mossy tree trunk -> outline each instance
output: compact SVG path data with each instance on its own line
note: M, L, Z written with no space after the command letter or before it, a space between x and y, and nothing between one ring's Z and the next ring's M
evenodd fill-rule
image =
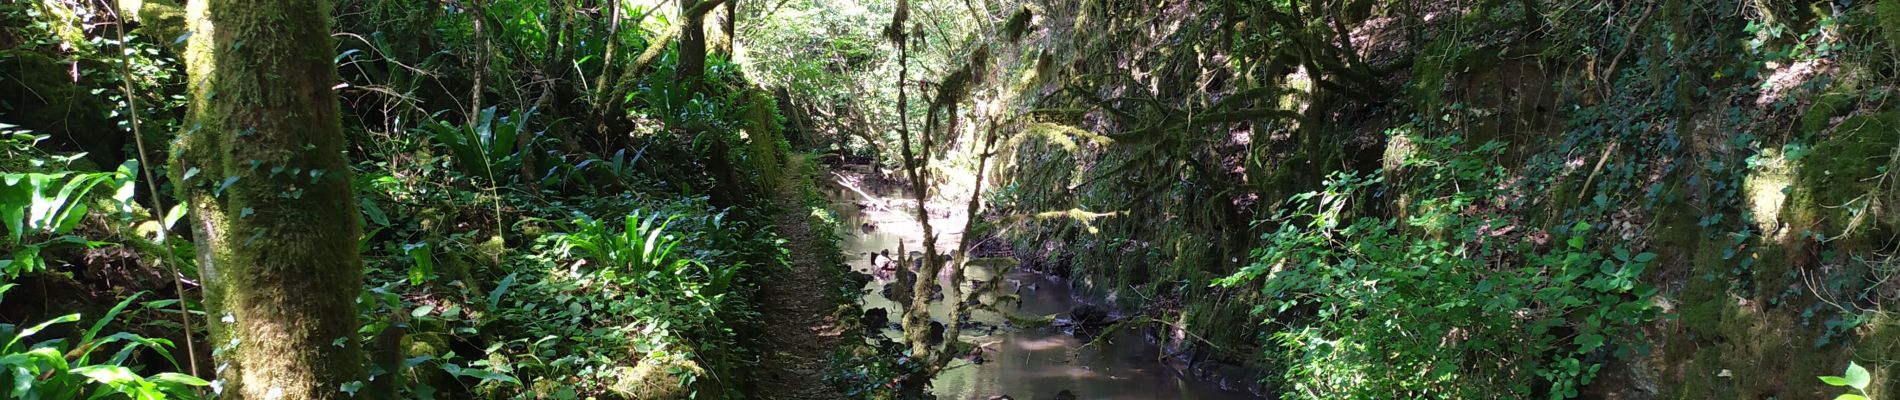
M738 0L727 0L712 12L712 26L709 30L708 35L710 39L709 50L712 54L718 54L730 59L735 55L734 50L736 39L736 32Z
M190 86L188 120L174 149L172 178L190 207L220 380L225 399L332 399L349 397L339 389L366 380L359 342L354 302L362 287L362 271L357 245L361 235L339 119L328 2L323 0L198 0L190 2L187 18L191 34L185 55Z
M676 66L676 78L696 91L703 91L709 87L704 80L704 71L708 54L708 45L705 21L708 12L699 11L702 2L698 0L681 0L680 5L681 25L678 50L679 60ZM715 182L715 186L709 197L712 204L723 208L738 205L743 189L740 175L731 155L733 147L729 141L732 134L728 132L710 132L698 121L688 122L685 128L688 136L713 135L707 139L707 166Z

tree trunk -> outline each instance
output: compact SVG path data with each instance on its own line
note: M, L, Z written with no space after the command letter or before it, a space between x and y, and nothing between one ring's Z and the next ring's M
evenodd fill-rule
M693 9L699 4L701 0L680 0L681 27L678 46L679 61L676 65L676 78L695 88L700 87L698 81L703 75L707 54L707 46L704 25L704 14L694 14Z
M358 337L355 301L363 285L358 243L361 234L340 125L328 2L323 0L198 0L190 2L187 17L191 33L185 55L190 84L187 123L174 148L172 178L193 214L198 257L223 395L233 399L336 399L349 397L338 389L349 383L367 381Z
M737 11L738 0L730 0L725 2L712 12L713 25L710 30L710 53L721 55L730 60L735 54L734 49L736 38Z
M703 81L708 48L705 24L706 13L695 9L701 5L701 0L682 0L680 4L681 25L679 36L679 60L676 66L676 79L686 84L693 91L703 91L707 87ZM714 206L723 208L738 205L742 191L741 179L731 155L732 144L727 141L730 134L723 132L709 132L699 120L686 123L686 133L690 138L709 134L708 166L716 185L709 199Z

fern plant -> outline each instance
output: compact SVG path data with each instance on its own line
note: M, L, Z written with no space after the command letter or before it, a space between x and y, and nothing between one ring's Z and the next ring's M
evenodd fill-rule
M520 166L522 155L531 149L518 146L522 135L539 136L539 132L530 132L526 122L534 116L534 110L518 110L498 119L496 107L490 107L479 112L473 125L459 126L443 121L437 121L425 125L426 132L438 142L449 149L453 162L468 176L495 181L499 176L515 170Z
M605 221L583 218L574 221L575 231L558 237L559 250L565 255L578 256L597 266L590 273L610 282L638 287L649 292L658 290L677 291L704 301L712 301L727 291L742 265L720 268L676 252L682 240L675 236L666 234L665 230L676 218L670 217L662 220L657 213L643 218L637 210L624 218L618 231Z
M58 325L79 322L82 318L80 314L69 314L22 329L12 324L0 324L0 378L11 384L0 385L0 397L23 399L53 399L106 398L115 395L138 400L188 399L199 398L192 388L208 386L208 382L194 376L170 372L144 375L128 364L130 357L140 349L153 350L177 367L168 349L174 345L166 339L144 337L133 333L121 332L101 337L104 328L144 292L125 298L71 343L65 338L35 340L37 336ZM95 362L95 353L113 346L119 349L108 358ZM0 298L16 284L0 284Z
M82 173L65 171L48 173L0 173L0 225L5 231L4 245L15 250L5 259L0 259L0 276L16 276L45 269L45 262L39 255L40 251L48 247L66 244L94 246L99 244L70 234L87 213L89 207L84 201L93 189L103 185L116 189L114 199L123 204L129 204L133 187L130 178L137 165L132 160L115 172ZM33 241L36 237L54 236L50 239Z

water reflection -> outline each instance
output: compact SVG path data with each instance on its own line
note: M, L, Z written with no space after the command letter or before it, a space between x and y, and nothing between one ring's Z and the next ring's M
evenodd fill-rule
M975 364L959 360L933 381L933 391L942 399L987 399L1000 394L1023 400L1051 399L1066 389L1081 399L1176 399L1199 400L1252 399L1248 394L1220 390L1215 384L1183 377L1173 368L1158 361L1162 350L1131 330L1115 333L1095 345L1084 348L1089 339L1076 338L1052 327L991 329L986 328L965 328L963 340L983 345L985 363ZM844 212L846 232L840 232L855 271L873 273L872 254L887 250L896 253L901 242L907 250L921 250L920 231L914 222L900 214L904 206L859 213L853 203L841 202L838 208ZM1031 317L1066 313L1077 304L1066 283L1053 281L1042 275L1020 271L1009 272L1000 288L1015 292L1022 300L1021 308L1002 307L1020 316ZM893 320L899 320L900 307L882 294L882 288L893 281L888 275L878 275L865 286L863 300L866 309L885 308ZM971 319L989 326L1003 326L1006 318L993 312L973 309ZM938 230L963 226L960 216L932 220ZM951 309L941 301L931 304L930 314L941 322ZM944 249L955 245L958 232L942 232L939 239ZM970 270L967 278L979 280L989 278L986 270ZM884 333L895 340L901 340L901 332L892 327Z

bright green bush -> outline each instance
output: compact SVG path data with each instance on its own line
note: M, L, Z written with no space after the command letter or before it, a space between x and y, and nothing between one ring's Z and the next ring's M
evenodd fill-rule
M591 265L576 267L585 270L584 274L615 284L632 287L646 294L679 292L707 303L719 301L745 264L718 267L674 252L683 240L663 232L675 218L659 221L659 214L652 214L643 219L637 211L625 217L618 231L605 221L583 218L572 222L577 231L555 236L561 255L577 257L589 261Z
M539 132L529 131L528 122L534 115L533 110L517 110L503 117L497 117L495 107L489 107L478 114L473 125L456 125L443 121L434 121L425 125L426 130L436 141L449 149L453 161L467 177L501 182L520 167L523 153L533 150L520 147L518 140L522 135L539 136Z
M1230 286L1259 282L1266 300L1254 309L1273 325L1267 356L1288 366L1281 379L1295 398L1567 398L1592 381L1607 358L1628 352L1618 341L1636 333L1631 327L1653 317L1646 299L1655 292L1637 281L1655 255L1591 241L1595 226L1582 220L1554 233L1548 250L1509 232L1511 221L1468 211L1493 197L1504 172L1487 160L1502 148L1492 143L1467 152L1449 151L1457 141L1418 140L1425 149L1407 161L1405 172L1424 180L1411 182L1411 198L1419 199L1405 221L1365 216L1367 196L1385 188L1383 175L1334 174L1323 190L1293 196L1290 209L1255 224L1272 227L1252 254L1253 263L1217 283Z
M168 349L173 346L171 341L124 332L100 336L106 326L140 295L133 295L120 302L73 341L63 338L37 338L53 326L80 322L81 314L69 314L23 328L9 324L0 324L0 379L0 397L22 399L110 398L115 395L142 400L160 400L170 398L194 399L199 396L191 389L210 385L207 381L188 375L170 372L145 375L139 371L143 368L130 362L131 356L139 351L154 351L173 363L172 369L178 368ZM115 347L119 348L108 359L95 360L96 353ZM0 296L17 285L0 283Z

